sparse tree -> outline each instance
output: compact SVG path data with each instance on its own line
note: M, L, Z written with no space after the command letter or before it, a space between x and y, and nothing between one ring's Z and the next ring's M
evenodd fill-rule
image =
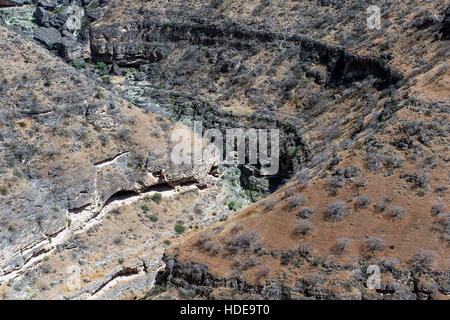
M307 220L301 220L296 227L294 231L294 234L297 235L306 235L310 233L313 229L313 224Z
M386 245L385 241L382 237L372 236L367 236L366 240L365 238L364 246L367 251L372 252L377 251L381 251L385 249L387 245Z
M340 254L344 252L348 246L350 244L351 240L350 238L341 238L337 239L335 244L333 245L332 250L335 254Z
M290 208L295 209L296 209L302 206L306 201L306 199L300 194L295 194L297 195L293 195L287 198L287 201Z
M400 206L391 206L386 214L391 218L396 219L401 219L405 217L406 213L406 209Z
M367 196L360 196L356 198L355 204L356 208L367 208L371 203L371 198Z
M424 249L419 249L412 257L409 262L413 267L416 271L428 271L432 269L435 263L435 259L439 256L433 251Z
M431 209L431 213L435 216L436 216L443 212L445 208L445 205L441 203L440 203L433 205Z
M314 214L314 210L308 207L305 207L300 210L301 211L297 214L297 218L298 217L302 219L307 219L312 215Z
M338 200L334 202L326 209L324 216L325 220L334 221L341 221L351 214L351 210L349 206L343 201L342 200Z

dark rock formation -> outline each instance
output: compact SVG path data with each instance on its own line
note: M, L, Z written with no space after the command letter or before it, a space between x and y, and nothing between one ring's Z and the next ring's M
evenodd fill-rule
M41 7L37 7L35 11L34 15L36 22L39 26L46 27L50 27L50 16L48 12L43 8Z
M61 41L56 44L55 43L55 47L58 51L59 55L67 61L75 61L80 59L81 58L82 50L81 44L78 42L72 37L63 37Z
M69 4L69 0L38 0L36 3L37 6L45 8L47 10L55 10L57 6L66 6Z
M43 27L40 27L35 33L34 38L44 44L48 46L46 47L51 47L56 44L61 43L62 40L60 32L56 29L52 27L47 28Z
M192 22L188 23L167 23L147 16L142 22L136 21L127 23L126 27L122 28L117 24L91 28L91 48L93 60L128 66L147 64L159 61L168 55L173 43L186 40L193 44L200 44L204 46L212 46L231 47L238 50L249 50L283 40L295 44L298 48L299 58L304 61L313 61L325 65L329 73L329 84L344 83L360 80L370 75L380 80L380 85L384 87L397 82L401 79L402 75L386 66L381 59L360 56L349 52L344 48L330 45L303 35L286 34L250 29L243 26L232 26L226 27L219 25ZM326 76L320 75L321 80Z
M380 288L375 291L369 290L366 286L367 279L361 274L361 278L356 277L347 284L353 289L344 293L331 287L326 288L322 286L325 277L316 274L308 275L289 285L284 281L279 280L265 279L264 284L251 283L238 277L232 277L224 278L213 275L206 264L195 262L182 263L172 256L165 256L163 259L166 264L165 270L159 272L155 281L156 285L168 288L174 287L190 293L194 297L206 299L213 299L213 290L219 288L232 288L235 293L225 298L248 297L255 299L290 299L309 298L325 300L333 299L378 299L427 300L432 299L434 295L439 293L448 294L449 286L450 272L439 272L430 270L412 274L407 270L398 269L394 270L383 269L381 274L390 274L393 278L393 282L381 282ZM326 270L325 274L333 274L333 280L336 281L336 276L339 272L348 270L353 272L366 269L367 265L342 265L326 264L322 265ZM153 295L151 291L146 297L149 298Z
M51 26L57 29L62 29L68 18L67 14L63 13L59 13L54 15L50 18L50 22Z
M426 17L421 20L415 22L414 24L415 28L419 29L419 30L428 28L435 25L439 23L439 20L437 16L435 15L431 15Z
M442 26L440 30L440 33L442 33L441 39L444 40L450 40L450 8L449 6L446 10L444 18L442 22Z
M31 3L31 0L0 0L0 7L7 7L18 6Z

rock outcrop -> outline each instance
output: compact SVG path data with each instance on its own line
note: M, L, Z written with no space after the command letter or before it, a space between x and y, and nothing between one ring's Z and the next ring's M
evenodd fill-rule
M13 279L41 260L43 255L67 239L71 232L82 230L85 224L99 215L104 207L114 199L114 195L124 191L138 194L154 186L165 184L173 186L184 183L199 181L208 174L213 163L206 163L193 169L173 166L170 159L169 136L165 135L173 125L168 121L142 111L98 86L93 80L87 78L53 57L44 49L36 46L1 25L0 29L1 37L0 45L2 53L0 96L2 127L0 134L2 144L1 187L0 232L2 240L0 246L0 280L5 281Z
M32 2L31 0L0 0L0 7L5 7L20 6L26 4L28 4Z
M158 62L167 57L174 43L187 41L194 45L229 47L239 50L246 50L263 45L269 45L281 41L293 44L296 48L299 60L323 64L329 72L329 82L333 83L357 81L369 76L379 79L384 86L397 83L402 77L402 75L386 66L381 60L349 53L345 48L330 45L306 36L280 33L249 29L245 26L237 25L226 27L219 25L190 22L182 23L162 21L150 16L144 16L141 20L129 22L124 25L115 24L107 26L103 25L95 26L91 29L90 38L92 58L95 61L101 61L126 66L136 66ZM164 46L158 46L161 42Z
M441 35L441 39L446 40L450 40L450 7L446 9L445 15L442 22L442 26L440 30Z
M310 299L329 300L343 299L360 300L390 299L399 300L431 299L441 293L445 295L450 294L448 283L450 279L450 272L411 272L391 267L383 268L383 273L389 274L384 276L378 289L374 290L367 287L367 278L371 275L367 273L367 265L342 265L332 264L324 266L320 273L311 273L305 272L301 278L295 280L289 279L290 275L285 273L285 280L263 279L258 283L246 281L238 276L222 277L210 273L207 265L200 262L194 262L182 263L172 256L164 257L165 267L164 271L160 271L157 276L155 285L159 288L163 287L168 291L175 289L185 297L209 299L217 299L288 300ZM337 282L339 278L345 278L348 273L355 275L345 283L349 290L340 290L331 284L325 285L326 282ZM155 294L162 294L154 291L147 294L146 299L155 298ZM306 264L315 263L311 258Z

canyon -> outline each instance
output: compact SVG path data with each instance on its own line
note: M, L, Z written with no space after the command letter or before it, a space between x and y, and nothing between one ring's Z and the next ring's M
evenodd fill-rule
M400 2L376 1L381 9L381 30L366 28L366 4L360 1L328 0L288 1L264 0L132 1L108 0L78 1L60 0L0 1L0 292L4 299L449 299L450 292L450 228L448 182L450 81L448 32L450 7L444 0L429 4L414 0ZM182 128L194 131L194 120L223 133L232 128L280 129L279 172L264 176L261 164L225 164L208 157L198 166L174 165L170 155L174 145L169 133ZM376 290L367 286L371 265L381 272Z

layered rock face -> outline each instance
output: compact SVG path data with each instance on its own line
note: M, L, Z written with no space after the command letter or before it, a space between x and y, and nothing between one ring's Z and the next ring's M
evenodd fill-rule
M199 115L207 128L219 128L223 130L238 126L247 127L278 128L282 130L281 169L278 175L268 178L261 177L258 167L241 168L243 184L255 194L267 194L277 189L281 182L312 161L315 155L325 152L326 136L334 141L336 135L349 136L360 130L355 121L346 122L353 128L337 129L340 125L322 112L339 104L339 116L347 114L353 119L361 115L352 113L349 109L360 98L353 96L337 97L338 86L351 87L353 83L363 80L362 85L376 100L382 89L390 88L402 78L401 74L387 66L382 59L350 53L347 49L275 26L269 31L265 26L267 17L261 15L261 21L256 22L243 19L227 20L223 14L228 13L225 5L212 6L207 3L177 2L165 5L158 3L149 4L136 2L126 10L129 14L117 10L119 4L114 2L104 8L102 15L94 20L85 36L89 41L92 59L121 66L138 67L153 83L152 88L146 93L167 110L172 110L172 116L179 120ZM365 115L372 111L373 106L366 106ZM331 132L323 132L325 127Z
M171 189L178 185L203 181L210 171L213 162L191 168L172 165L170 157L170 129L176 127L171 122L142 111L104 89L63 62L51 56L48 52L2 26L0 26L2 58L0 70L2 81L0 86L2 122L1 137L2 144L1 201L1 233L0 276L4 285L15 280L40 263L45 256L61 246L67 245L69 238L87 231L90 223L98 222L105 215L104 210L110 211L115 202L157 191L159 187Z
M0 2L0 7L4 7L19 6L21 5L30 3L32 1L22 0L3 0L1 1Z
M344 82L351 82L362 79L370 75L379 79L382 85L387 86L398 81L402 78L401 74L389 69L381 60L350 54L345 48L330 45L305 36L286 33L277 33L254 29L247 29L246 26L234 25L227 28L221 25L200 23L196 22L197 18L192 16L191 21L183 23L176 22L170 23L150 15L142 17L142 20L129 22L120 30L118 25L106 26L102 25L91 29L91 55L94 61L99 61L135 66L158 62L170 55L172 43L181 42L188 42L194 45L230 47L230 50L248 50L252 48L283 41L295 47L294 58L307 62L311 62L324 65L329 73L324 75L329 79L328 85ZM221 71L226 73L228 65L224 65ZM157 46L160 42L165 44L166 48Z
M445 16L442 22L442 26L440 31L442 34L442 39L446 40L450 40L450 8L447 8L445 15Z

